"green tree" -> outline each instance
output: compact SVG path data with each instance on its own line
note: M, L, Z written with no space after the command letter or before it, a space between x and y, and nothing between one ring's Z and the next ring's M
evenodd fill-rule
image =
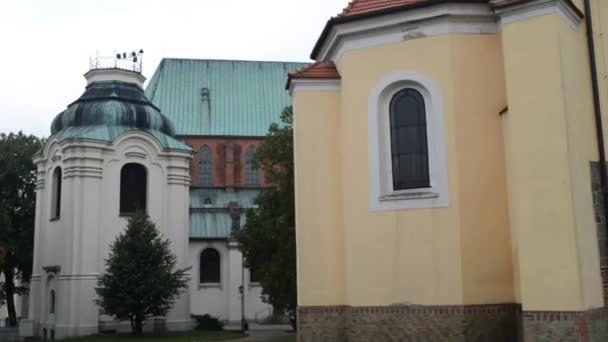
M273 187L262 190L256 199L257 209L252 209L247 212L247 222L245 228L235 234L245 258L245 263L256 275L270 304L279 310L285 310L291 314L292 322L297 304L295 232L294 183L292 108L288 107L283 110L281 117L282 124L272 124L264 141L257 149L254 160L257 166L262 168Z
M188 285L187 269L176 269L176 256L170 251L170 240L162 238L155 225L145 213L139 212L129 219L126 230L117 237L110 247L110 252L106 262L107 270L98 280L96 291L99 297L95 302L101 307L103 313L110 315L119 320L130 320L133 334L141 336L143 329L143 323L146 318L165 316L172 306L176 298Z
M32 258L34 229L36 168L33 162L33 155L42 148L44 141L32 135L26 135L20 132L18 133L0 134L0 248L2 252L2 260L0 264L0 271L4 277L4 282L0 284L0 305L3 300L7 306L9 318L9 325L16 326L17 321L14 298L14 294L23 294L27 292L27 288L22 286L16 286L16 279L22 284L28 283L31 277L33 257Z

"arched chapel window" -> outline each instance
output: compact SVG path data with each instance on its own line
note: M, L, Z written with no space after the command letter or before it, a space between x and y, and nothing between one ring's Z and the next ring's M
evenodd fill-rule
M52 180L52 184L51 215L51 219L56 219L60 218L61 208L62 186L62 171L60 167L56 167L54 170Z
M129 215L134 213L139 210L146 211L147 189L147 173L146 169L143 165L135 163L128 163L123 166L121 170L120 185L120 215Z
M200 257L200 283L220 283L221 275L220 270L221 260L219 252L215 249L211 248L207 248L201 252Z
M426 113L424 99L418 91L408 88L400 91L393 96L390 103L390 119L391 153L393 184L393 190L403 190L430 187L427 134Z
M198 171L198 180L200 186L209 186L213 184L213 157L211 151L209 147L205 145L201 148L199 152Z
M259 185L259 170L256 166L254 162L254 158L256 150L254 146L250 146L245 153L245 184L250 186Z

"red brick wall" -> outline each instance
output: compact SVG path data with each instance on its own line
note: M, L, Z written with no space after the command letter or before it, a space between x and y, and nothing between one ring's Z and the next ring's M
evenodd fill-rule
M245 152L250 145L257 146L262 142L263 138L229 137L180 137L180 139L191 147L195 152L190 167L192 186L199 186L198 181L198 168L199 156L198 152L205 144L209 147L213 155L213 186L218 187L244 187L244 182ZM266 187L270 185L266 178L262 170L260 174L260 187Z

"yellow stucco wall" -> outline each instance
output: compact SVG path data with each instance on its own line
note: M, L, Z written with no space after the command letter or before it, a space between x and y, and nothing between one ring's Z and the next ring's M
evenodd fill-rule
M296 154L298 214L303 215L304 208L311 205L317 206L318 193L302 190L302 184L312 180L326 182L308 172L311 177L305 179L300 170L327 158L314 155L336 140L339 150L333 152L338 165L335 174L341 184L323 187L326 194L340 202L342 219L317 217L316 227L306 218L298 218L298 255L300 266L311 267L299 270L300 305L313 305L322 301L322 293L315 288L325 271L314 271L306 253L315 253L315 259L334 260L337 254L331 249L318 248L319 241L324 240L327 233L320 225L330 226L329 221L341 224L343 230L336 249L344 252L344 287L345 305L388 305L398 303L433 304L439 305L513 302L511 248L507 214L504 157L499 111L506 105L499 40L496 35L454 35L432 37L350 52L344 55L338 66L343 79L339 95L340 103L332 115L318 114L320 93L295 92L294 99L296 118ZM369 212L368 157L368 95L375 84L388 75L398 71L416 71L433 79L442 90L444 102L450 200L450 208ZM324 133L330 124L335 136ZM319 233L316 237L304 240L303 236ZM323 130L320 135L312 127Z
M336 92L313 93L297 93L294 97L295 118L294 137L296 142L295 153L296 178L295 182L296 192L296 226L302 228L297 230L298 270L298 287L303 290L298 291L298 302L308 305L339 305L345 302L344 272L342 210L340 195L341 166L339 162L340 148L338 141L340 131L339 126L339 96Z
M503 27L502 35L509 110L508 117L503 120L508 162L510 218L517 251L518 283L521 299L526 310L578 310L601 306L601 284L599 276L599 261L591 191L589 161L597 159L591 102L591 89L583 25L574 30L559 16L551 15L509 24Z
M546 15L506 24L497 35L443 35L347 52L339 61L338 68L342 76L341 88L334 92L296 92L293 99L296 118L296 181L299 278L299 305L385 305L406 303L434 305L520 302L526 310L586 310L603 304L589 162L598 160L584 22L573 29L560 15ZM449 208L369 212L368 97L371 89L389 74L408 71L421 73L437 82L443 96L450 203ZM593 0L595 26L605 131L608 132L608 38L603 32L608 13L608 1ZM506 104L510 108L502 117L497 114ZM582 0L575 0L575 4L582 9Z

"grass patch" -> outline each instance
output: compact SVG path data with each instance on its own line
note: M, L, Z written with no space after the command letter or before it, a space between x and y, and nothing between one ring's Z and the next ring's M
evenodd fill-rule
M140 337L136 337L129 335L119 335L97 336L93 336L74 338L65 340L71 342L107 342L111 341L150 342L158 341L195 342L228 341L247 337L248 336L240 333L218 331L191 331L193 332L177 333L170 333L158 335L144 335Z

